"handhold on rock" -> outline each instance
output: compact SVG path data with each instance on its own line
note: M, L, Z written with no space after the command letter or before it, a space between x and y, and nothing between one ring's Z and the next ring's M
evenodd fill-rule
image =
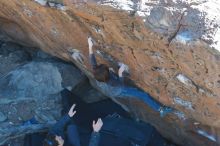
M76 49L71 49L73 48L69 49L69 51L71 54L71 56L73 59L81 64L83 64L85 56L84 58L84 56L81 52L80 54L80 51Z

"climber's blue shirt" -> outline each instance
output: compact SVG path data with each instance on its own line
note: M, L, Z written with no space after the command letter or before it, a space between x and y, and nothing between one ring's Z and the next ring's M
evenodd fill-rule
M131 98L137 98L141 100L151 107L152 109L159 112L162 105L158 102L153 99L149 94L136 88L125 86L123 82L123 77L119 78L114 72L110 71L109 70L110 78L108 82L100 82L96 80L91 82L91 84L92 84L99 88L100 91L105 95L109 97L120 98L130 97ZM94 54L90 54L89 59L90 57L90 62L92 66L93 69L95 69L97 65L96 59Z

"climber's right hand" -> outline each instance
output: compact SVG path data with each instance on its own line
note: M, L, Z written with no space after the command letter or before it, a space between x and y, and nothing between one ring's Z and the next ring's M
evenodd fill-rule
M89 35L88 40L89 49L92 49L93 45L92 39Z
M118 72L118 76L121 77L123 77L123 72L125 72L129 73L129 67L123 63L119 63L120 68L119 68Z

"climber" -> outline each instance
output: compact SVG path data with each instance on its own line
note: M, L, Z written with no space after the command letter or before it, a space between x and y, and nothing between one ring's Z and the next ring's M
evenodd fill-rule
M53 127L50 131L47 137L44 141L44 146L62 146L69 145L80 146L80 141L79 136L76 125L72 123L73 124L68 125L67 130L67 137L63 134L65 133L64 131L65 125L66 127L68 123L71 122L71 118L76 114L76 111L74 109L76 105L74 104L73 104L68 113L59 120ZM97 121L98 122L93 121L92 127L93 125L93 130L90 141L89 146L98 146L99 138L99 132L103 124L103 123L100 117ZM65 142L64 140L65 138Z
M95 146L99 145L112 146L124 146L143 145L147 145L162 146L167 142L156 130L156 129L149 124L138 121L132 120L129 114L124 110L117 104L110 99L105 99L101 101L90 103L85 102L79 97L72 92L70 88L68 88L61 91L63 109L61 113L66 115L50 130L49 134L45 133L38 133L30 134L26 139L24 146L38 146L42 145L46 146L69 145L76 144L73 146ZM97 119L101 117L105 123L102 127L102 122L100 118L96 124L92 119ZM90 137L92 129L97 132L93 132L92 137ZM92 128L91 123L93 123L93 128ZM76 103L75 106L71 104ZM45 138L47 134L47 138Z
M80 141L79 136L76 125L72 124L67 127L67 139L64 134L65 133L64 130L65 126L70 122L72 117L76 114L76 110L75 112L74 109L76 105L74 104L69 111L67 115L63 116L53 127L50 131L47 137L44 141L44 146L60 146L69 145L66 143L68 143L75 146L80 146ZM93 133L92 133L90 141L89 146L98 146L99 138L99 132L103 124L103 123L100 117L97 121L98 122L93 121L92 127L93 125ZM65 138L65 142L64 140Z
M77 111L73 118L74 125L76 125L79 133L80 141L80 146L88 146L91 130L91 124L94 119L102 118L104 124L99 132L100 136L99 145L102 146L125 146L144 145L148 145L161 146L165 145L166 140L162 138L158 132L149 124L132 120L130 114L124 110L117 104L110 99L106 99L96 102L91 103L87 103L78 96L68 88L68 90L65 89L61 92L63 109L62 113L68 113L69 109L73 103L76 103L77 106L73 109ZM71 137L66 138L71 140ZM68 131L68 125L67 127L67 133Z
M120 115L124 115L122 116L128 118L130 117L127 112L124 111L120 106L108 99L99 102L91 103L87 103L81 100L82 99L70 91L72 90L68 88L65 89L61 91L63 110L62 109L63 118L58 122L53 127L50 131L47 137L44 141L44 146L57 146L58 142L60 144L59 146L64 143L64 146L67 145L72 145L76 146L85 145L93 146L97 146L99 142L100 135L99 132L102 127L103 124L101 118L104 118L109 115L119 114ZM89 141L89 136L91 132L91 124L92 122L93 131L90 139ZM65 131L67 131L67 136L64 135ZM96 124L94 120L94 119L98 119ZM72 103L76 103L73 106Z
M107 65L103 64L97 64L96 60L95 55L93 52L93 41L91 37L88 37L89 53L89 57L90 63L92 67L94 76L96 80L96 82L92 81L91 84L95 84L101 91L104 94L109 97L121 98L126 97L134 97L138 98L143 101L154 110L160 113L160 116L163 117L168 113L172 112L173 110L172 108L165 106L161 105L160 103L156 101L147 93L137 88L125 86L123 82L124 82L124 78L123 74L124 72L128 72L128 66L122 63L118 63L119 68L118 72L118 76L111 70L113 69L109 69Z

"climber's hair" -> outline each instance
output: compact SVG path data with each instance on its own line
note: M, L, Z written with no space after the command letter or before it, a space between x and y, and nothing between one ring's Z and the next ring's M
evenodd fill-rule
M104 64L99 64L101 65L98 65L95 67L93 72L94 74L95 79L101 82L107 82L108 81L110 77L109 78L110 74L109 76L109 70L108 66Z
M57 140L56 139L56 135L48 134L46 138L43 143L43 146L58 146L59 144Z

